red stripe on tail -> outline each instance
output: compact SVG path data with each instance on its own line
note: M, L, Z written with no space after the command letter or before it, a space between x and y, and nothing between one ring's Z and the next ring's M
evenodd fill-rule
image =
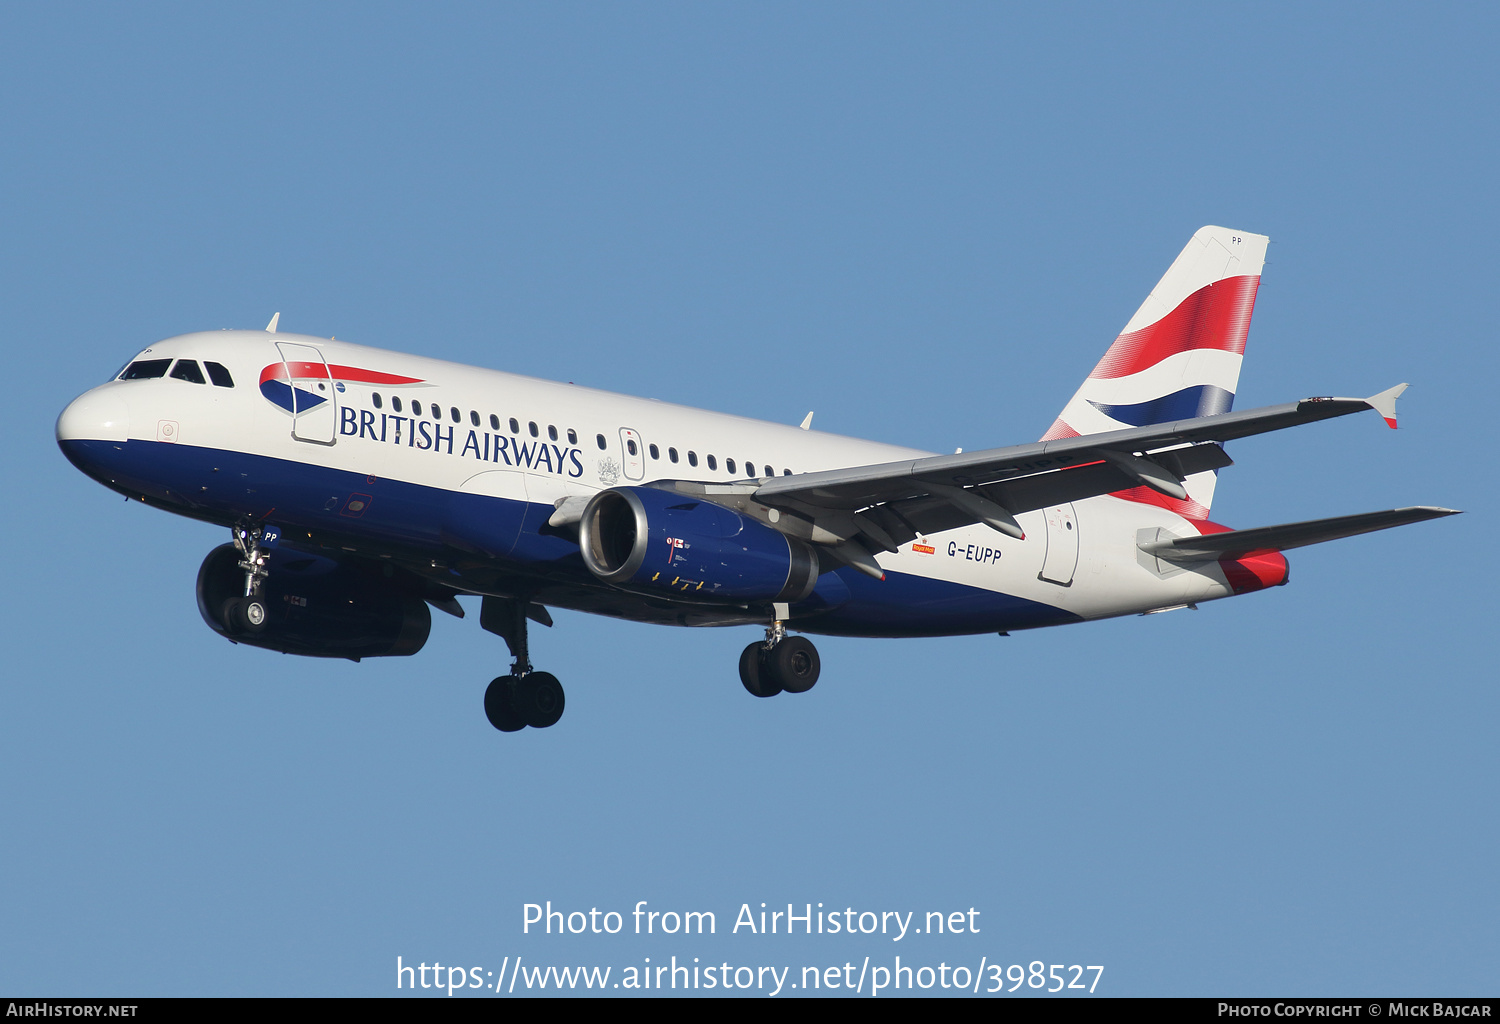
M1240 276L1225 279L1194 292L1163 318L1148 326L1119 336L1090 375L1094 379L1124 377L1141 371L1176 353L1197 349L1215 349L1243 355L1260 276Z

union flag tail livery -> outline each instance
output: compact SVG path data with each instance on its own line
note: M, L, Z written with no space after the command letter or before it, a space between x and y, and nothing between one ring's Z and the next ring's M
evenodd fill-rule
M1253 309L1269 237L1209 226L1198 230L1042 438L1060 439L1226 413L1232 409ZM1188 500L1174 499L1141 486L1119 493L1120 497L1162 505L1193 519L1206 519L1212 503L1216 470L1189 475L1185 482Z
M549 605L668 626L755 626L765 631L739 654L740 682L756 698L809 691L820 676L819 653L804 634L899 637L999 633L1181 608L1285 584L1285 550L1453 514L1427 505L1238 530L1207 521L1217 471L1232 464L1222 445L1253 435L1372 409L1393 427L1402 384L1365 399L1321 397L1234 413L1231 409L1268 239L1212 226L1197 232L1040 442L942 455L739 417L279 331L279 313L264 330L191 333L147 347L117 377L71 402L56 425L60 449L81 471L129 498L226 528L232 540L208 553L197 575L196 600L206 625L232 642L310 657L414 656L428 640L432 608L463 618L459 596L479 596L479 626L505 639L513 663L484 690L485 716L501 732L555 725L566 703L560 681L530 664L528 624L552 625ZM599 680L608 679L609 652L599 651Z

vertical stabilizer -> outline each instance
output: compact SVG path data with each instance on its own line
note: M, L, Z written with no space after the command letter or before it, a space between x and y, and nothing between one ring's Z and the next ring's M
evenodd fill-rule
M1042 439L1052 440L1227 412L1232 408L1254 303L1268 242L1266 237L1209 225L1197 231ZM1120 497L1163 505L1193 518L1207 517L1216 478L1210 471L1187 478L1187 500L1166 497L1144 486L1120 493Z

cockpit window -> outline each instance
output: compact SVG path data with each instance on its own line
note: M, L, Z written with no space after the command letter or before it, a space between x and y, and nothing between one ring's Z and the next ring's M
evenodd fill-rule
M217 362L205 361L204 366L213 384L218 387L233 388L234 384L231 374L225 366Z
M169 376L175 379L179 379L201 385L206 383L204 376L196 361L185 359L178 359Z
M138 360L131 363L122 371L117 379L122 380L135 380L159 378L164 376L172 361L168 359L152 359L150 360Z

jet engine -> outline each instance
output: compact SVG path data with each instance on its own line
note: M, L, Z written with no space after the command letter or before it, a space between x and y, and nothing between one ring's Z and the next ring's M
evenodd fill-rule
M797 602L809 595L818 580L818 559L808 545L720 505L649 487L619 487L598 492L585 507L580 525L580 544L585 565L602 581L636 592L667 594L714 602Z
M432 616L424 601L378 572L286 548L272 549L255 611L248 618L243 611L244 572L238 566L241 556L231 543L210 551L199 570L196 588L199 612L212 630L232 640L289 654L352 659L382 656L405 656L417 653L427 641Z

